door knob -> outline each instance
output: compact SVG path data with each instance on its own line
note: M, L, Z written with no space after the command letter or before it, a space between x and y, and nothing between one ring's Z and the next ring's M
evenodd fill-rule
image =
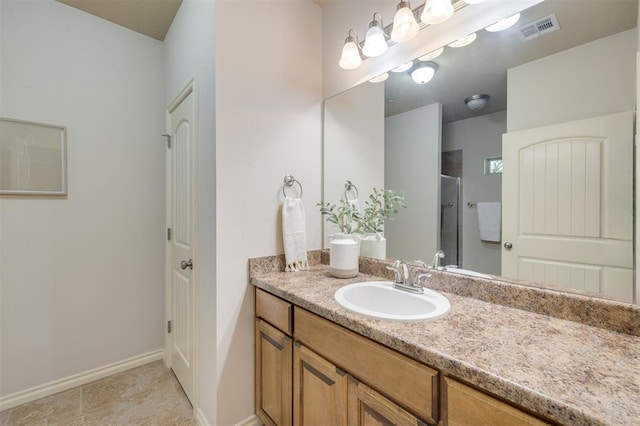
M504 244L504 248L508 250L510 250L513 246L511 242L505 242Z
M182 270L184 270L188 268L193 270L193 266L192 259L187 260L189 261L181 261L180 266Z

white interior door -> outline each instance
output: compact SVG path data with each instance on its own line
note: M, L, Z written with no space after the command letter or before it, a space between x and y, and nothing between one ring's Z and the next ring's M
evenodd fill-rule
M191 90L170 113L170 139L171 147L169 151L170 177L168 181L171 237L170 242L170 312L171 330L169 339L171 366L189 399L193 402L194 372L194 274L194 237L195 233L194 206L195 187L194 158L194 96Z
M502 275L554 286L579 289L604 294L624 301L633 302L633 181L633 112L615 114L503 134L503 222Z

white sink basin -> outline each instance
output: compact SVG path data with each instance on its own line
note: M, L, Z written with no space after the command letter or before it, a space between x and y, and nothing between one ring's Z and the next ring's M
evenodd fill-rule
M339 304L350 311L374 318L402 321L412 321L436 318L445 314L450 308L450 302L441 294L429 289L425 288L423 294L416 294L393 288L391 282L385 281L372 281L347 285L339 289L334 296Z

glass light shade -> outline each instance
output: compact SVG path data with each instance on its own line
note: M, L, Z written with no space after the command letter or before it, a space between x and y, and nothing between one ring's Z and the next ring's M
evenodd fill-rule
M472 43L476 40L477 36L476 33L472 33L448 45L451 47L457 48L466 46Z
M444 22L452 17L454 13L454 8L450 0L427 0L421 16L421 21L426 24L438 24Z
M389 75L388 73L384 73L380 75L369 80L369 82L374 83L378 83L383 82L388 79Z
M426 62L421 64L411 71L411 79L418 84L425 84L432 80L434 76L438 66L434 63Z
M437 58L438 57L443 53L444 49L444 47L440 47L440 48L433 51L423 56L419 57L419 60L424 62L425 61L430 61Z
M359 49L356 43L352 37L348 37L343 47L341 57L339 61L339 65L341 68L349 70L357 68L362 64L362 59L360 55Z
M489 95L485 94L476 94L478 95L473 95L465 99L465 103L470 110L474 111L478 111L485 107L490 97Z
M517 23L520 18L520 13L511 16L507 18L501 20L485 28L488 32L497 32L505 30L511 27Z
M413 62L411 61L408 62L393 69L391 71L396 73L403 72L408 70L413 66Z
M382 28L378 25L372 25L368 30L366 36L365 42L362 50L364 55L368 57L376 57L381 55L385 53L388 48L387 42L386 42Z
M391 34L391 39L398 43L409 41L415 37L419 31L420 28L407 1L401 1L394 16L393 28Z

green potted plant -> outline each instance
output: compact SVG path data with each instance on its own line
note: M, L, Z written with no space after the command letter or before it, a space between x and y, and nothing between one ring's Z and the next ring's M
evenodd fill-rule
M317 204L321 213L329 223L336 225L340 231L329 236L330 261L330 272L334 277L341 278L351 278L357 276L359 269L359 239L353 235L357 230L360 225L360 221L361 217L356 204L352 203L345 199L341 199L338 204L323 203L321 202Z
M373 188L373 192L369 195L362 213L358 219L359 225L355 232L361 234L360 241L360 255L362 256L380 259L386 259L386 239L383 234L385 221L394 219L392 216L398 212L400 208L406 208L404 196L396 193L390 189L381 189Z

